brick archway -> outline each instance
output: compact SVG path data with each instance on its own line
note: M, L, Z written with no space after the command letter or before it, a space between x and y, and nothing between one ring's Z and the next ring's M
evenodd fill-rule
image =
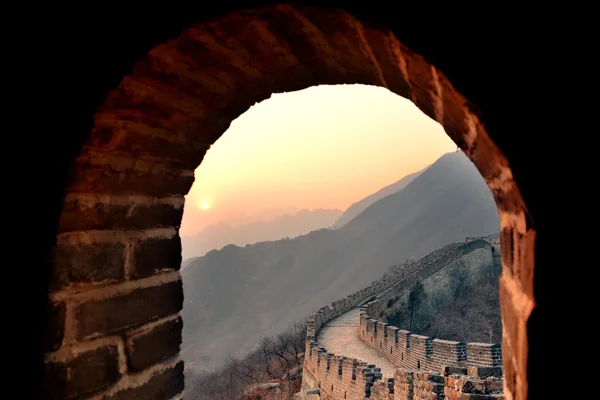
M193 172L212 143L226 130L231 121L257 102L266 99L273 93L297 90L319 84L361 83L386 87L394 93L412 100L424 113L439 122L477 166L498 202L502 231L503 274L501 280L501 303L504 329L503 342L506 394L510 398L527 398L527 322L533 307L534 230L506 159L492 141L469 102L453 88L446 75L398 41L390 31L368 26L344 11L276 6L253 11L239 12L191 28L176 38L153 49L105 100L95 117L95 125L73 166L59 225L50 290L51 307L46 359L47 392L57 398L100 395L160 393L159 398L170 398L183 391L183 365L177 355L181 336L182 289L178 268L182 257L178 229L182 215L185 195L193 183Z

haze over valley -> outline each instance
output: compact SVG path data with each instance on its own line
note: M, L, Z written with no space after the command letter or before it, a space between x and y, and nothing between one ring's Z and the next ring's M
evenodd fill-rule
M231 222L223 222L209 226L196 234L182 238L182 255L185 265L189 264L190 258L202 256L214 249L218 250L229 244L243 246L263 241L270 241L285 238L293 238L333 224L343 213L339 210L316 209L311 211L304 209L292 213L288 213L271 218L265 217L263 219L247 218L251 221L232 226Z
M400 190L379 198L338 229L327 226L296 238L265 242L244 246L228 245L191 261L182 271L184 286L184 340L182 349L188 368L203 370L219 367L228 355L241 356L255 347L261 337L284 331L292 321L301 320L316 309L365 286L382 275L390 266L421 257L451 242L461 242L468 236L482 236L499 232L498 212L490 190L473 164L461 151L446 154L405 185L398 183ZM360 199L359 204L370 203L369 199Z

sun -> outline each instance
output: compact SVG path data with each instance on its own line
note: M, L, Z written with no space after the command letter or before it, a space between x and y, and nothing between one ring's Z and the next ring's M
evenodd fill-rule
M206 210L210 209L211 205L211 204L210 200L206 199L202 200L198 203L199 208L203 209L201 210Z

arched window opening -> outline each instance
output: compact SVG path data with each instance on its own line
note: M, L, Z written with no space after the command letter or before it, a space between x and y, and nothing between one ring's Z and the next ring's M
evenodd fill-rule
M504 317L515 326L525 326L535 302L532 300L535 232L507 161L467 101L440 70L404 46L390 31L365 25L359 19L342 11L295 9L287 4L254 13L236 12L216 19L209 27L203 22L155 48L110 92L94 116L94 125L72 166L59 220L49 288L48 333L44 359L49 394L56 398L112 397L130 392L137 397L158 385L167 398L182 396L184 364L179 357L182 329L185 342L180 352L185 360L185 374L211 362L211 355L185 341L186 329L217 327L214 316L237 312L241 316L255 310L256 301L230 302L232 294L252 289L259 298L260 279L257 271L237 265L236 270L205 268L214 273L198 291L223 300L205 308L200 305L194 317L181 312L184 302L199 304L183 287L195 261L182 263L180 235L184 236L183 211L194 204L205 217L220 204L209 194L193 203L184 198L194 179L194 170L204 158L209 161L212 145L244 110L274 94L338 83L384 86L389 93L401 96L434 120L461 149L455 157L480 170L488 190L499 204L504 274L499 278L507 299L525 299L518 310L504 310ZM353 310L356 322L362 310L375 313L373 318L385 315L362 302L376 295L373 285L367 295L360 279L372 278L358 272L382 273L397 257L378 250L353 273L332 274L340 280L339 286L363 297L333 298L314 305L301 350L312 352L311 357L294 350L299 365L308 361L319 364L324 355L319 336L328 322ZM481 347L458 342L448 344L417 334L424 305L435 304L431 284L413 282L405 300L396 304L408 304L410 313L404 315L410 333L403 332L400 340L408 351L434 353L450 346L457 360L469 360L471 354L485 354L486 359L499 360L500 348L495 342ZM386 204L379 199L343 225L299 235L324 247L333 236L332 231L360 236L366 220L379 221L389 243L403 243L391 234L388 215L374 217L374 203ZM518 367L507 386L512 398L524 398L514 382L527 383L527 332L505 330L503 355ZM493 243L490 251L487 232L464 233L459 242L460 252L483 255L486 251L498 259ZM225 246L201 256L203 263L225 253L239 260L258 248L273 246L270 240L259 244ZM258 349L256 354L286 363L276 340L249 341L245 350ZM323 283L314 279L309 285L297 285L305 271L299 270L277 290L292 298L299 289L313 288ZM218 338L225 342L238 332L251 331L249 326L238 322L224 329L204 332L203 337ZM230 378L244 370L249 381L257 380L238 354L226 363ZM253 320L281 331L288 326L266 312ZM361 246L346 241L347 265L357 261ZM469 274L452 288L458 300L470 288L466 284ZM311 140L308 132L306 142L313 145L314 154L325 145L328 135ZM292 149L278 154L281 164L271 168L273 173L283 171ZM282 267L294 265L298 253L286 253L279 260ZM360 150L373 138L372 131L382 128L376 125L364 130ZM306 186L308 181L279 181L277 188ZM418 177L432 174L434 163L403 188L417 187ZM338 166L333 162L318 177L334 176ZM333 264L324 251L318 272ZM227 293L225 284L240 278L241 285ZM266 361L260 374L277 376ZM237 165L252 177L258 174L243 163ZM296 246L294 237L280 239L283 245ZM101 368L84 360L101 357ZM439 244L420 251L433 255ZM372 258L387 255L389 265ZM266 200L271 192L254 190ZM490 338L497 338L493 325L488 331ZM305 157L307 170L312 167L312 158ZM248 141L245 151L258 150ZM393 157L373 159L372 162L390 161ZM431 220L412 221L418 227ZM219 259L220 266L230 265L229 260ZM247 203L252 196L236 196ZM325 21L336 21L340 24L329 27ZM366 174L354 174L358 183ZM245 265L252 265L251 257L245 258ZM463 240L467 234L479 239ZM422 240L412 242L413 251ZM359 159L366 159L372 155L365 153Z

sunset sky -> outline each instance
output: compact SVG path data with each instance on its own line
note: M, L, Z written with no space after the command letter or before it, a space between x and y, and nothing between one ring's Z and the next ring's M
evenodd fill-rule
M258 218L267 218L295 210L323 208L344 210L353 203L410 173L417 171L432 163L445 153L457 150L456 146L438 123L423 114L413 103L382 88L362 85L314 86L301 91L279 94L253 106L232 123L230 127L210 149L195 173L196 180L187 197L180 234L184 236L195 233L208 225L220 222L239 223L254 215Z

